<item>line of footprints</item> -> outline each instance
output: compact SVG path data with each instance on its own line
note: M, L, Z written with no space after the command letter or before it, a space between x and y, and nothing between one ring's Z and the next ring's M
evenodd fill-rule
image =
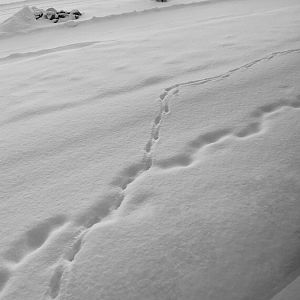
M51 242L51 237L61 233L66 228L72 228L72 232L62 254L55 266L50 266L53 272L50 280L48 290L44 292L52 299L58 298L63 277L66 271L71 269L72 265L84 242L85 237L92 227L108 219L113 217L113 213L119 208L125 199L127 187L131 184L140 176L154 166L161 169L168 169L181 167L185 168L190 166L194 160L194 155L204 147L218 142L228 137L245 138L261 132L263 127L263 122L267 116L285 107L296 109L300 109L300 95L293 100L283 100L270 104L259 107L251 113L251 117L256 121L246 125L241 129L225 128L200 135L186 145L181 152L174 156L169 158L153 162L153 153L155 145L159 139L161 126L164 116L170 112L169 101L173 96L179 93L180 87L185 86L200 85L230 77L233 73L242 69L247 69L264 60L269 60L279 55L283 55L295 52L300 52L300 48L299 49L277 52L227 72L218 76L177 84L165 89L159 98L160 104L160 109L158 114L153 121L150 137L144 148L144 155L140 162L134 163L120 172L112 181L111 185L118 188L118 192L113 192L103 197L85 212L77 216L72 221L63 215L54 216L36 225L12 243L8 249L2 255L3 261L7 262L6 266L0 266L0 293L4 291L5 287L12 276L13 270L18 268L19 264L23 264L28 256L33 254L37 251L42 250L44 245Z

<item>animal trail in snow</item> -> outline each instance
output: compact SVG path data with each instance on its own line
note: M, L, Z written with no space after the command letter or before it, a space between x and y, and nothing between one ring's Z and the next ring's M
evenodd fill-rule
M17 263L21 262L23 258L24 258L32 252L43 246L43 245L47 240L50 236L52 232L56 230L65 224L66 220L65 216L58 215L40 223L35 226L22 235L19 239L14 242L11 246L4 254L4 258L10 262Z
M75 220L76 225L85 229L88 229L100 222L107 217L115 210L120 206L125 197L123 193L119 192L115 192L110 194L109 194L102 197L92 206L82 213L77 216Z
M164 111L165 113L169 113L170 110L169 107L168 103L166 102L164 106Z
M252 113L252 116L257 117L262 117L266 114L269 114L281 109L282 108L287 107L296 108L300 108L300 101L299 96L295 97L299 100L291 101L284 100L280 101L270 104L265 105L260 107Z
M263 132L265 119L271 114L279 111L283 108L291 108L296 109L300 108L300 100L292 101L282 100L280 103L280 101L265 105L260 107L250 114L250 116L256 118L257 120L246 125L240 129L236 129L226 128L206 133L201 135L187 144L183 149L181 153L171 157L159 160L154 161L154 165L159 168L163 169L178 168L185 168L191 165L196 159L194 155L203 148L213 144L217 143L225 138L235 137L236 138L247 138Z
M10 271L8 269L1 267L0 268L0 293L2 289L3 289L10 277Z
M168 158L155 161L155 166L163 169L167 169L177 167L187 167L192 164L194 160L193 156L197 152L204 147L208 145L213 144L219 141L230 134L232 131L229 129L221 129L204 134L199 136L195 139L188 143L181 153L174 156Z
M55 269L49 284L49 294L54 300L59 294L60 288L63 275L67 266L71 267L76 257L82 248L84 238L94 225L100 224L121 206L125 198L125 193L129 185L133 183L145 172L151 169L153 165L153 150L160 136L160 131L164 116L170 112L168 100L169 96L176 96L179 92L179 88L183 86L191 86L224 79L229 77L235 72L246 68L247 69L256 64L264 60L271 59L278 55L282 55L293 52L299 52L300 49L286 51L274 53L263 58L229 71L223 74L213 77L176 84L165 89L159 97L160 105L159 113L155 117L153 121L150 137L144 147L144 156L141 161L135 162L122 170L111 182L111 185L120 189L120 193L106 196L85 212L78 216L74 223L81 228L81 232L70 247L62 254L62 260ZM236 132L231 128L225 128L203 134L193 140L176 156L155 162L155 166L165 169L176 167L187 167L193 163L195 154L204 147L214 144L228 137L246 138L261 131L264 116L268 113L275 111L278 107L287 106L299 108L300 104L298 101L279 106L275 105L274 108L269 108L263 107L256 111L256 116L259 120L248 125Z
M163 169L167 169L175 167L185 167L189 166L192 162L192 160L190 156L185 154L178 154L178 155L165 159L159 161L154 165L156 165Z
M58 230L65 224L67 220L64 215L58 215L39 223L30 229L22 235L15 241L12 244L3 254L3 258L9 263L18 264L22 262L26 257L35 251L39 250L47 241L50 238L51 234ZM5 267L0 267L0 291L3 290L11 275L11 271Z
M163 108L165 101L169 93L165 90L159 97L160 105L160 109L153 122L149 140L147 142L144 148L144 157L140 162L136 162L130 165L121 171L114 179L111 183L112 185L120 188L124 191L127 189L128 185L132 183L140 176L146 171L148 171L152 166L152 152L155 145L159 138L162 119L165 112Z
M85 232L83 232L77 240L76 239L72 246L70 250L66 252L65 257L67 260L71 262L74 261L75 258L78 253L81 249L84 235L85 235ZM94 225L97 224L96 222Z
M194 140L189 143L188 146L193 149L200 149L205 146L217 142L224 137L230 134L231 133L231 129L219 129L221 130L217 130L210 132L206 133L202 135L201 135Z
M86 234L90 231L92 227L103 222L106 218L110 217L113 212L119 208L123 201L126 196L122 193L113 193L103 197L96 203L91 207L84 212L77 216L74 222L74 225L79 228L79 233L74 239L70 246L67 247L62 255L61 260L56 267L54 271L50 280L48 293L52 299L55 299L59 294L61 283L62 278L66 268L71 267L71 265L80 251L82 247Z
M260 122L253 122L242 129L235 134L237 138L238 137L241 138L250 136L251 135L259 133L262 130Z
M152 140L149 140L146 145L145 148L146 153L150 153L152 148L153 143Z
M59 294L61 284L61 280L64 273L64 266L60 265L56 267L50 281L48 295L53 299L55 299Z
M124 191L127 189L128 185L133 183L140 175L151 168L153 164L152 151L158 141L160 136L160 130L164 115L168 114L170 110L168 98L178 95L180 88L195 85L202 85L207 83L226 79L239 71L250 68L263 61L267 61L281 55L286 55L292 53L300 52L300 48L282 51L274 52L263 57L219 75L207 78L178 83L164 89L159 97L160 105L160 110L154 119L150 138L147 142L144 148L145 154L143 161L138 163L135 163L125 169L112 181L112 185L119 187ZM163 169L166 169L176 167L186 167L192 164L194 160L193 155L203 147L217 142L222 139L229 136L234 136L240 138L245 138L251 135L261 132L262 121L260 120L247 125L236 133L231 128L220 129L215 132L211 132L197 138L186 147L185 147L183 152L173 157L155 161L155 165ZM259 109L263 112L258 111L255 116L259 118L270 110L279 108L277 104L274 104L271 108L265 107ZM299 102L295 102L287 105L293 107L298 107ZM279 107L286 106L286 104L279 103Z
M86 234L91 227L100 222L100 219L96 219L98 220L94 224L82 231L69 248L67 248L62 259L55 268L50 280L48 292L49 296L53 299L54 299L58 296L60 291L62 278L64 274L66 268L71 264L72 264L75 259L76 255L78 254L81 249L83 241L83 239Z

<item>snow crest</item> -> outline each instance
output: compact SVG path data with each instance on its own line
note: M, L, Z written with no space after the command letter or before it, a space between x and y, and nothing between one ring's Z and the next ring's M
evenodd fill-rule
M20 32L36 25L36 20L33 11L29 6L26 6L23 8L11 17L7 19L7 20L0 24L0 33L11 33Z

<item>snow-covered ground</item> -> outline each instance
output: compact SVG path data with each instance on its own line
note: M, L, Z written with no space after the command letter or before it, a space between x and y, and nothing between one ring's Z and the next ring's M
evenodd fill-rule
M300 0L173 0L163 3L147 0L52 0L0 1L0 300L105 300L299 300L300 288ZM79 20L56 24L30 17L30 6L42 8L78 9L84 13Z

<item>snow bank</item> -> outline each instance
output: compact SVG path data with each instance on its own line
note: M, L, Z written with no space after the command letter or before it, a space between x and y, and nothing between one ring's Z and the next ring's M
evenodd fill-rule
M285 288L273 298L270 300L297 300L299 299L300 291L300 276L296 279Z
M37 22L35 18L33 10L28 6L25 6L25 7L8 19L1 24L0 25L0 33L13 33L22 31L31 27L35 26Z
M159 299L216 300L272 299L277 290L293 280L299 269L300 187L300 86L299 0L254 0L250 1L208 0L206 5L187 5L129 14L130 6L139 11L145 6L165 6L187 0L174 0L162 5L150 0L117 0L101 1L87 0L75 6L85 13L81 21L71 21L55 26L47 20L30 24L25 34L14 34L0 40L0 224L0 300L75 300L90 299L155 300ZM69 11L75 4L61 0L59 5ZM13 14L11 6L7 6L7 18ZM285 291L280 300L290 300ZM35 0L26 4L42 6ZM109 7L100 14L100 5ZM113 17L99 18L113 13L119 14ZM92 15L99 19L87 22ZM43 9L50 5L43 0ZM121 6L113 8L112 2Z
M78 19L82 15L76 8L70 11L66 11L62 10L58 11L52 8L45 10L34 7L25 6L11 17L4 21L0 26L0 34L6 35L10 35L16 33L29 31L33 29L38 28L46 27L50 20L50 23L65 22Z

